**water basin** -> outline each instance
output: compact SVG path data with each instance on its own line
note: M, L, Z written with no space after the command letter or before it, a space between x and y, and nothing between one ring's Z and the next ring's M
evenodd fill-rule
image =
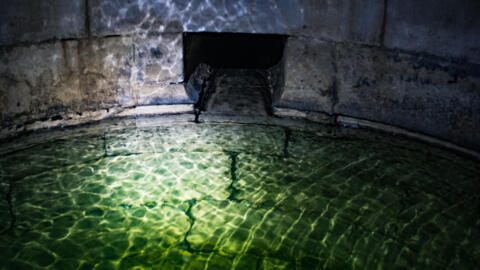
M309 127L267 124L243 124L227 122L208 122L202 123L178 122L158 125L96 125L34 135L4 145L0 163L0 253L1 269L472 269L479 267L480 255L479 165L474 161L416 142L380 134L329 127Z

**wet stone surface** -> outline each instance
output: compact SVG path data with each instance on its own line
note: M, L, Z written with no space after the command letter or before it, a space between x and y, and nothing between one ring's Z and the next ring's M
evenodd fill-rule
M270 106L265 104L270 104L268 81L264 70L217 69L214 74L213 86L209 90L209 96L208 101L204 109L206 114L231 115L264 116L269 115L271 110Z
M203 123L195 124L184 123L166 126L106 130L87 136L67 138L44 143L4 155L0 159L0 269L377 269L477 269L480 256L480 220L479 216L480 166L474 162L425 146L414 151L387 137L380 140L339 138L275 126Z

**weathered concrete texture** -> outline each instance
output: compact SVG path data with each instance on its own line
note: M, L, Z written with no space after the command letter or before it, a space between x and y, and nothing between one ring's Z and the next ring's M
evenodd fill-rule
M136 74L138 82L152 83L165 82L177 82L182 81L183 64L182 53L182 34L165 34L163 35L143 38L139 37L134 39L135 49L135 62L137 70Z
M268 86L270 93L270 95L273 100L273 95L278 93L282 93L284 88L285 80L284 73L285 63L285 62L282 58L278 64L272 67L267 70L267 80Z
M332 113L332 107L335 100L335 82L334 45L309 39L291 37L287 41L284 53L284 58L285 64L284 71L285 83L283 91L274 95L273 102L273 107L294 108L299 108L304 110L319 111Z
M259 70L247 70L225 69L215 71L215 75L211 88L206 91L209 95L205 110L205 114L231 115L236 116L240 115L245 116L265 116L269 115L271 111L270 106L270 99L266 82L266 74Z
M388 0L388 8L386 16L385 43L387 47L423 52L427 52L431 54L443 56L464 57L473 62L480 63L480 1L476 0L465 0L461 1L451 0L436 0L414 1Z
M434 59L392 52L388 52L375 48L364 48L347 45L339 45L337 49L338 75L338 103L333 111L338 114L387 123L400 127L428 134L457 143L458 145L480 149L480 77L478 73L479 65L456 65L452 63Z
M355 41L371 44L379 44L384 10L383 1L370 0L366 1L332 0L289 0L277 1L273 0L233 1L218 0L208 1L197 0L188 2L175 0L165 1L136 1L122 0L118 1L92 0L90 4L90 18L92 34L100 36L105 35L133 33L172 32L188 31L193 32L207 31L214 32L274 33L285 34L305 34L321 38L339 41Z
M79 91L78 49L78 41L67 41L65 42L45 43L40 45L20 46L12 48L5 48L0 51L0 95L2 122L2 126L8 126L14 124L21 124L35 119L52 117L61 112L78 110L84 101L81 92Z
M2 0L0 3L0 45L12 44L20 42L35 42L45 40L67 38L76 38L86 36L85 1L57 0L40 1L36 0L18 0L10 1Z
M134 37L135 58L132 79L132 90L138 101L138 105L166 104L193 103L187 95L183 83L183 61L182 50L183 46L181 34L164 34L155 36L141 37Z
M335 117L331 115L325 113L313 111L305 111L294 109L285 108L281 108L275 107L277 108L273 108L273 115L274 115L281 118L287 117L289 118L306 119L314 122L326 124L333 124L335 119Z
M209 80L212 76L213 69L209 65L202 63L200 63L190 77L187 83L185 84L185 88L188 96L191 98L194 103L203 102L203 100L206 95L202 95L202 93L205 93ZM202 99L199 98L202 97Z
M384 6L384 1L374 0L302 0L302 4L305 10L305 23L303 31L312 36L337 41L351 41L369 44L380 44L380 39L382 26Z
M111 38L80 40L79 50L81 79L81 90L86 99L85 110L93 110L104 109L115 106L121 106L126 107L135 105L135 98L131 90L130 83L130 79L133 61L133 43L132 38L126 37L109 37Z
M189 114L193 113L194 107L193 109L193 104L173 104L171 105L163 105L141 106L137 106L133 108L124 110L117 115L121 117L138 116L146 116L161 115L184 114ZM193 119L193 116L188 119Z
M387 124L381 123L345 116L338 116L336 120L339 125L344 127L348 127L359 128L359 127L368 128L385 132L391 134L397 135L401 135L419 141L424 142L437 147L442 147L472 158L475 160L480 160L480 153L476 151L469 148L461 147L457 145L450 142L433 137L413 131L414 132L401 128L397 127ZM414 145L410 144L409 147L415 150L418 145Z
M8 47L0 47L0 137L5 137L26 130L31 130L59 125L73 125L122 114L122 110L133 106L167 104L187 104L192 103L186 92L182 83L182 40L180 34L170 35L165 34L160 38L137 38L127 37L111 37L40 43L36 45ZM167 109L156 113L178 113L178 109L171 112Z
M298 0L285 0L281 1L267 0L252 0L232 1L218 0L206 1L200 0L186 1L174 0L162 1L150 0L140 1L120 0L116 1L102 0L91 0L89 6L89 10L92 34L97 35L103 35L150 32L173 32L190 31L194 32L203 31L222 32L285 33L290 29L300 29L303 24L303 7Z
M142 86L141 90L135 93L137 98L137 105L157 105L180 104L191 104L193 103L186 93L185 88L183 84L153 84Z

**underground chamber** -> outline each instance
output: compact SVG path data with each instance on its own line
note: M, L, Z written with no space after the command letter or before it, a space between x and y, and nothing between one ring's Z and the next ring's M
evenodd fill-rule
M457 51L447 54L436 41L446 30L442 28L419 36L424 28L407 24L419 23L395 1L359 5L285 1L240 1L229 3L166 1L78 1L79 15L69 5L51 9L45 4L31 3L39 14L26 11L26 0L20 9L9 3L0 22L0 117L0 269L478 269L480 254L480 177L478 127L478 65L474 47L462 44L467 56ZM37 16L56 33L13 22L24 16ZM442 17L451 8L440 8ZM422 50L425 40L431 47Z

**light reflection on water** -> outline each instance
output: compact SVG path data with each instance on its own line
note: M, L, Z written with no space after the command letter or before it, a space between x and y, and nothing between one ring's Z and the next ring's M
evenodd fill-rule
M385 138L379 140L335 138L291 129L287 137L285 127L252 125L220 124L175 124L177 125L96 132L59 139L5 155L0 160L1 169L0 254L3 269L374 269L428 269L459 268L476 269L480 248L475 240L480 238L478 205L479 177L480 168L475 163L426 147L412 151Z

